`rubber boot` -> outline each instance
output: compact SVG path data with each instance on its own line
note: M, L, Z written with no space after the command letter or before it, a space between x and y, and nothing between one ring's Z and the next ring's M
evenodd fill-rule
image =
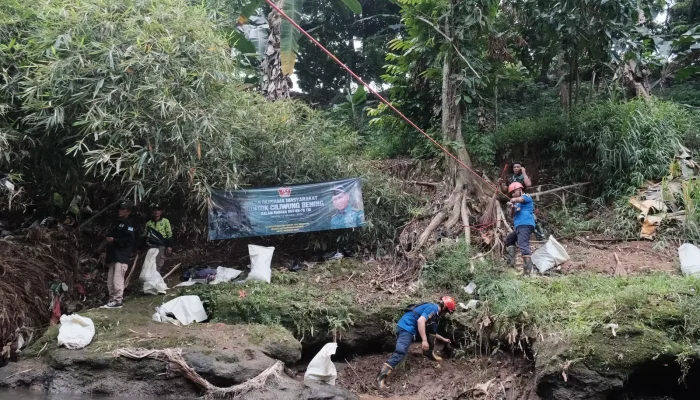
M545 236L538 222L536 220L536 223L534 231L535 236L538 241L542 241L545 240Z
M376 379L376 384L377 388L381 390L387 388L388 386L385 381L388 376L390 375L393 370L393 369L389 364L385 363L384 363Z
M442 361L443 359L435 353L434 349L435 345L435 341L436 339L434 335L428 335L429 350L425 351L423 351L423 355L428 358L434 361Z
M524 266L524 275L526 276L530 276L534 267L531 258L531 256L523 256Z
M515 266L516 254L516 250L515 246L507 246L505 250L505 257L507 262L510 267L514 267Z

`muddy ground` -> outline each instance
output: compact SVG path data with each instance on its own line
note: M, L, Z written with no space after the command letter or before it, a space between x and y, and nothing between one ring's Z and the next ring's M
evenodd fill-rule
M535 393L534 380L534 365L524 358L502 353L489 357L476 357L465 359L436 362L423 357L418 349L408 356L406 361L393 372L387 381L390 386L387 390L379 391L371 386L381 365L386 361L388 354L364 356L336 364L338 369L338 384L360 395L361 399L387 398L409 400L454 399L460 398L467 399L487 397L512 400L539 399Z

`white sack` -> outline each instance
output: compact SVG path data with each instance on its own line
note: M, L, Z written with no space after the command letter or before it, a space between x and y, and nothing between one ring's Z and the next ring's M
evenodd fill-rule
M180 296L162 305L161 308L164 312L173 314L178 321L184 325L188 325L193 322L201 322L206 320L207 316L202 303L199 297L195 295L191 295L187 296Z
M157 271L156 258L159 252L158 248L151 248L147 252L139 279L143 284L143 293L155 295L158 294L165 294L168 288L159 272Z
M337 343L328 343L321 349L311 361L308 366L304 376L304 383L315 383L322 382L331 385L335 385L337 374L336 368L331 360L331 356L335 354L337 347Z
M271 280L271 263L274 250L274 247L265 247L253 245L248 245L251 262L251 271L246 280L253 280L264 281L270 284Z
M700 276L700 249L694 245L689 243L685 243L679 247L678 251L680 260L680 264L681 272L685 275L691 275Z
M60 319L60 326L58 336L58 346L64 346L69 349L80 349L89 345L93 338L95 333L95 328L93 322L90 318L82 317L76 314L71 315L62 315Z
M242 272L238 270L231 268L224 267L218 266L215 280L211 281L210 284L216 284L224 282L229 282L237 278Z
M531 259L536 268L542 273L558 265L560 265L569 260L570 258L566 250L551 234L546 244L533 253Z

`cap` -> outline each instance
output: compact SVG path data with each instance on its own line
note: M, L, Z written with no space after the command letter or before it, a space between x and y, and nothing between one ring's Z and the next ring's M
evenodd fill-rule
M337 185L333 187L332 190L334 193L335 194L345 193L346 191L346 189L341 185Z
M163 210L163 208L160 203L154 203L152 204L151 205L151 209L154 210Z
M131 211L133 208L133 204L129 201L121 201L123 202L119 203L119 209L125 209Z

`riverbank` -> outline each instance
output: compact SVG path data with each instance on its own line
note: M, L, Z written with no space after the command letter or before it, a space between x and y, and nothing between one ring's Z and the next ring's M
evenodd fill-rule
M525 279L490 259L477 262L471 271L467 250L458 246L446 246L425 266L419 282L377 279L378 274L393 276L384 264L346 259L313 265L301 272L274 271L272 283L225 284L190 287L165 296L132 295L121 310L92 309L80 314L94 320L97 334L88 348L76 351L56 348L57 326L50 329L22 355L22 361L0 370L1 387L27 387L55 392L94 393L113 395L183 397L200 395L202 391L182 376L173 375L162 361L117 359L110 353L119 348L171 349L180 347L188 364L212 384L223 387L247 382L281 359L286 365L286 376L268 392L280 398L302 398L308 394L302 382L304 368L323 344L337 339L338 393L341 399L359 395L432 398L454 398L479 388L503 386L513 399L621 399L634 393L655 390L684 399L698 395L696 359L699 328L700 281L671 271L642 272L621 277L586 270ZM438 363L413 355L390 377L391 389L380 393L371 386L376 371L393 347L393 328L406 304L434 299L441 293L453 293L463 304L477 295L480 303L474 310L461 310L443 320L441 328L456 344L444 350L445 361ZM204 301L210 321L183 328L151 321L155 307L180 294L196 294ZM473 280L477 287L476 295L468 295L460 288Z

